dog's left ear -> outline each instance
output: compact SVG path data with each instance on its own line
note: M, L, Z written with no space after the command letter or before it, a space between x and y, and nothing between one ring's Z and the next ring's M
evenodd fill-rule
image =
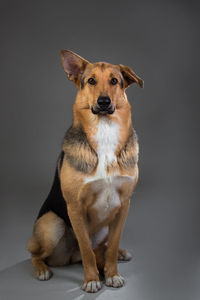
M60 54L62 65L66 74L67 74L68 79L74 81L76 85L77 84L79 83L79 80L84 71L86 66L89 62L78 55L69 50L61 50Z
M127 66L125 66L121 64L119 66L125 82L125 88L126 88L133 83L137 83L142 89L144 86L144 81L138 76L137 76L131 68Z

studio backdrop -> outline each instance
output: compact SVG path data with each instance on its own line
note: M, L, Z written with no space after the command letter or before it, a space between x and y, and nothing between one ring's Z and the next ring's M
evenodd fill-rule
M79 288L83 276L81 267L74 268L70 274L67 267L59 278L60 271L56 269L54 279L46 284L35 281L26 246L31 233L36 216L51 187L58 157L65 132L72 123L72 107L77 91L75 85L68 80L62 68L59 53L62 48L72 50L91 62L102 61L130 66L144 81L144 90L133 84L127 91L129 101L132 107L132 116L134 127L138 135L140 148L139 163L139 182L131 200L131 206L121 242L121 246L130 250L134 259L128 264L119 264L127 283L122 289L113 291L108 289L99 292L99 299L104 299L108 296L121 299L154 300L196 300L200 298L199 282L200 276L199 253L200 248L199 237L199 122L200 103L199 98L199 1L88 1L1 1L0 8L1 38L0 57L1 63L0 102L1 125L0 150L1 154L0 207L0 282L0 299L36 299L46 299L47 294L49 299L74 299L84 294L78 289L67 294L68 289Z

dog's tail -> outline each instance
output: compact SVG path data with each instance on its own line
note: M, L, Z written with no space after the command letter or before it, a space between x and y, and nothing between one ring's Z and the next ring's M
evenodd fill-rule
M38 220L41 217L46 213L50 211L52 211L60 217L65 221L66 225L71 227L71 222L70 222L67 210L67 206L62 194L61 188L59 175L58 171L58 167L57 166L56 170L52 187L47 198L43 204L41 208L37 217ZM61 168L63 159L64 157L64 152L62 151L59 157L59 168Z

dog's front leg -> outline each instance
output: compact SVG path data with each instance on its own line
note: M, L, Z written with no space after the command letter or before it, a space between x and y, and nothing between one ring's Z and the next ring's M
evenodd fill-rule
M84 283L82 288L87 292L97 292L101 287L101 285L99 279L98 270L97 268L95 255L91 247L91 245L87 228L84 214L82 209L78 207L79 206L75 203L72 203L68 204L68 212L71 223L78 242L81 254L83 266L84 268Z
M130 199L125 199L127 200L124 200L121 208L119 213L115 216L114 220L110 223L109 227L108 244L108 245L106 253L106 258L104 270L105 274L106 284L108 286L116 287L120 287L123 286L124 282L124 278L118 273L117 263L118 255L118 250L124 223L125 222L129 207Z

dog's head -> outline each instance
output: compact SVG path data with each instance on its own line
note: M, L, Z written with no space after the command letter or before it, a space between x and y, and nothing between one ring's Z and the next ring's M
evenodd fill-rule
M78 92L76 101L80 109L89 109L93 115L111 115L117 110L123 107L128 102L126 97L125 90L127 87L133 83L137 83L141 87L143 87L143 80L138 76L134 72L131 68L123 65L115 65L103 62L91 63L74 53L68 50L61 50L61 59L64 70L69 78L67 79L74 81L74 82L78 88Z

